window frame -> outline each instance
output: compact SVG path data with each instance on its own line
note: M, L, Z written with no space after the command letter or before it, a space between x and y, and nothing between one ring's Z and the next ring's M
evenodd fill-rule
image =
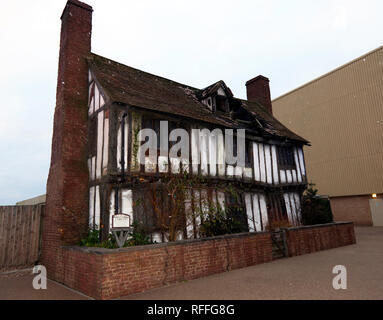
M282 170L294 170L296 169L296 165L294 155L293 147L291 146L277 146L277 150L278 168Z

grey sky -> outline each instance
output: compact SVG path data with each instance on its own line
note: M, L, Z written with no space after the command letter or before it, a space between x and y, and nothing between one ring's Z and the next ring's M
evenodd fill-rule
M338 0L206 1L166 1L89 0L88 3L94 7L93 52L128 65L183 83L202 88L218 80L224 80L238 98L245 98L245 82L259 73L270 78L272 95L276 97L381 45L383 25L383 2L379 0ZM0 1L0 80L1 106L0 129L0 204L5 205L44 193L49 166L59 45L60 19L66 0L21 0L17 1Z

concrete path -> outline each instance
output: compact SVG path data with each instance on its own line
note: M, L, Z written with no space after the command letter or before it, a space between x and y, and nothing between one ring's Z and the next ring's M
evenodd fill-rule
M248 300L257 299L383 299L383 228L356 228L357 245L349 246L297 257L278 260L271 263L259 265L178 284L123 298L132 300L137 299L159 300L206 299L244 299ZM32 285L32 276L28 274L17 276L0 276L0 299L87 299L84 296L52 281L48 281L48 290L33 290ZM333 277L332 270L335 265L343 265L347 268L348 276L348 290L334 290L332 286Z
M0 300L85 300L90 299L82 294L55 282L48 280L47 285L47 290L35 290L32 285L34 276L32 273L32 269L27 271L5 274L0 274Z
M243 269L240 269L158 289L148 292L127 297L125 299L204 299L243 299L247 300L260 299L383 299L383 228L356 228L357 245L338 248L302 256L277 260L271 263L263 264ZM348 278L348 290L334 290L332 286L333 277L332 270L335 265L343 265L347 268Z

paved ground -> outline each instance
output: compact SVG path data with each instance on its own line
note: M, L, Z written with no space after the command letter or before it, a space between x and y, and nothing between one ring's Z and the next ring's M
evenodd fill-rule
M47 285L47 290L35 290L32 285L33 279L32 268L31 270L4 275L0 275L0 300L80 300L89 299L89 298L75 291L55 282L48 280Z
M245 299L249 300L256 299L383 299L383 228L356 228L357 245L349 246L297 257L279 260L269 263L215 275L158 289L124 298L129 299L167 300L178 299ZM46 291L37 291L32 288L32 275L20 275L19 277L11 276L0 276L0 299L84 299L87 298L60 285L50 281ZM331 283L334 276L331 271L335 265L343 265L347 268L348 276L348 290L334 290Z

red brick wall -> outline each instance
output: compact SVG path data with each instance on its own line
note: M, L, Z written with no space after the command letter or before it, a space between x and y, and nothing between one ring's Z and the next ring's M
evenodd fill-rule
M330 200L331 207L334 219L334 221L351 221L355 223L355 225L366 226L372 226L372 219L371 210L369 202L371 195L362 196L362 195L360 196L336 197L331 197Z
M190 280L218 273L272 261L272 243L270 233L245 233L247 234L230 235L213 238L128 248L112 250L99 248L69 247L62 248L63 267L59 276L62 283L87 295L99 299L109 299L140 292L185 280ZM356 243L353 223L335 223L326 225L292 228L286 230L287 241L290 256L295 256L352 244Z
M286 230L286 237L288 248L289 256L296 256L334 248L347 245L355 244L356 242L353 223L334 223L325 225L291 228Z
M88 176L87 159L88 89L88 67L86 59L90 52L91 48L92 8L76 0L69 0L62 15L62 24L59 63L57 91L53 131L51 163L47 186L47 193L46 210L43 222L42 263L47 267L50 277L59 281L63 273L61 246L76 244L86 232L88 223Z
M63 283L92 297L99 299L108 299L140 292L165 285L165 284L194 279L234 269L241 268L272 261L272 249L270 233L257 233L225 236L207 239L129 248L118 250L72 247L63 248Z

